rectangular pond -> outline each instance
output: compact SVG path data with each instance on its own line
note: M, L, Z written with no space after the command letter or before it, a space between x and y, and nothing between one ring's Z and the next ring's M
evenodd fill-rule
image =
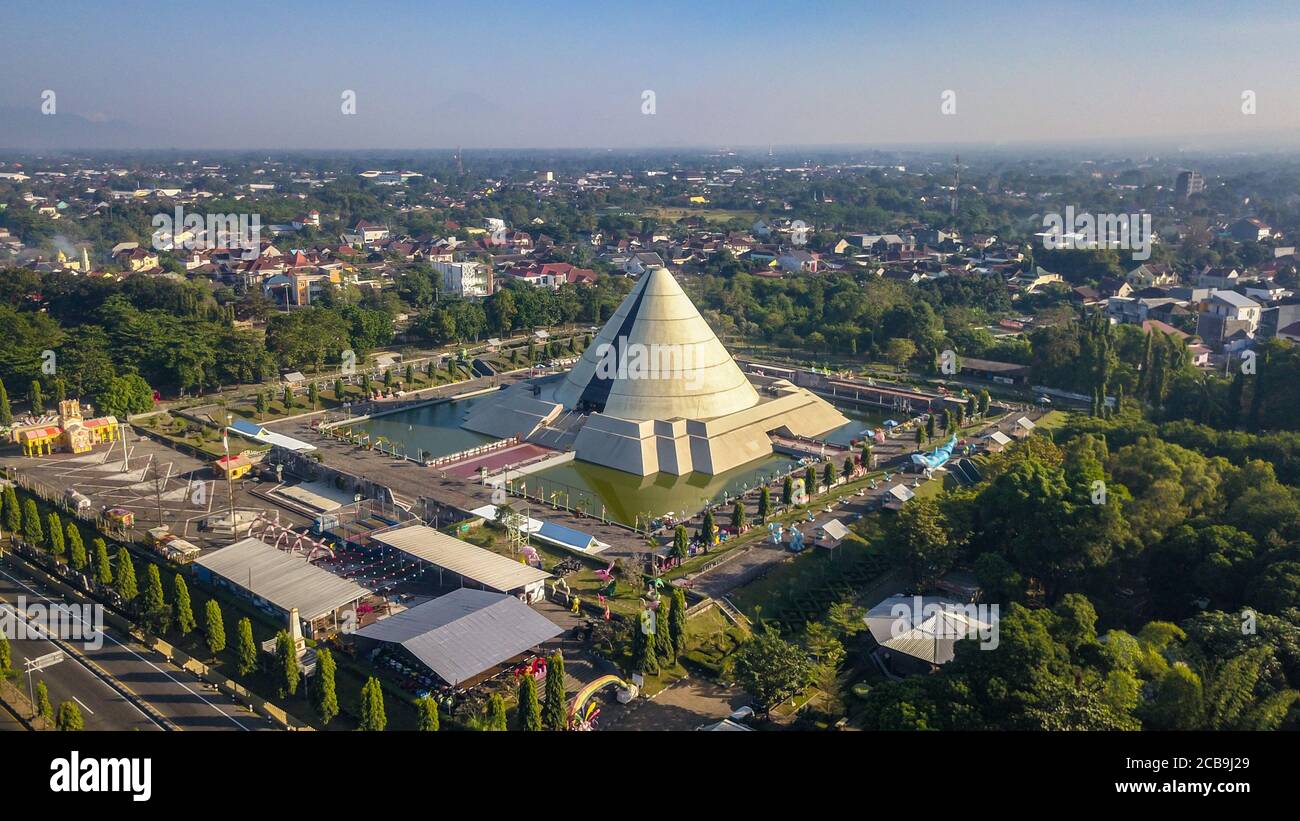
M631 525L668 514L694 514L710 503L738 495L796 467L798 461L788 456L774 454L717 475L696 473L680 476L663 473L642 477L594 464L571 461L534 474L508 478L515 492L525 487L528 495L600 516ZM495 393L403 410L356 424L353 428L396 443L413 457L420 453L433 458L449 455L493 441L491 437L464 430L459 426L468 412L481 402L495 400ZM887 415L853 410L843 411L849 422L819 438L834 444L846 445L879 425ZM553 380L542 385L543 397L555 388Z
M399 444L412 458L422 452L424 456L434 458L460 452L493 441L492 437L469 431L459 427L465 415L477 403L491 397L490 395L437 403L395 412L351 425L353 431L370 433L375 438L382 437L389 442Z
M721 502L725 493L733 497L798 466L797 460L784 456L772 455L716 475L697 473L680 476L664 473L642 477L603 466L573 461L530 475L508 478L515 493L525 489L529 497L539 498L599 517L604 510L604 517L633 526L670 513L692 515L712 502Z

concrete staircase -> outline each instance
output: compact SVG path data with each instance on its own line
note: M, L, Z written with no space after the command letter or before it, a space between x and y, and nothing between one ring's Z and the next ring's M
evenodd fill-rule
M725 617L743 632L748 635L752 633L752 628L748 619L727 597L723 596L714 600Z

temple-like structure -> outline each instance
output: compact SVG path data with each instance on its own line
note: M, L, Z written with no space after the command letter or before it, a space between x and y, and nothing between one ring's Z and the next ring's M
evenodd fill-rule
M14 426L9 433L11 442L21 445L24 456L36 456L49 455L57 451L65 451L80 454L89 452L93 446L114 441L119 437L119 422L112 416L84 419L79 403L75 400L66 400L59 403L59 412L57 416L40 417Z
M508 388L492 401L480 402L463 424L467 429L501 438L517 436L545 441L544 433L558 424L578 429L573 444L576 459L640 475L656 474L721 473L772 453L771 433L814 438L849 421L826 401L786 380L744 375L667 268L656 268L643 275L576 364L548 395L539 386L526 383Z

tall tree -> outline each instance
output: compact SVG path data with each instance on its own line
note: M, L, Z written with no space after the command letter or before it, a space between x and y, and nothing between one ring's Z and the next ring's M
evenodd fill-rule
M672 603L668 619L668 629L674 654L679 657L685 652L687 619L687 607L684 589L680 587L674 587L671 598Z
M673 555L680 560L686 558L689 554L689 543L690 539L688 531L684 525L678 524L674 531L673 550Z
M633 668L636 672L646 675L657 675L660 671L656 651L655 638L653 634L647 634L644 628L647 622L643 621L633 625L632 634L632 644Z
M771 496L769 487L765 484L760 491L758 507L758 515L760 525L766 525L771 514Z
M12 410L8 394L3 381L0 381L0 426L8 426L12 424L13 420Z
M11 535L17 535L22 525L22 510L14 487L11 483L5 487L3 492L4 510L4 525Z
M273 677L276 683L278 694L281 699L296 694L301 674L295 643L287 630L280 630L276 636L275 651L273 657Z
M1153 699L1144 709L1146 722L1157 729L1180 730L1196 729L1201 726L1204 713L1204 697L1202 680L1185 662L1179 661L1170 666L1157 682Z
M35 687L36 710L38 715L47 722L53 723L55 717L54 710L49 698L48 688L44 681L38 681Z
M543 729L543 724L536 682L531 673L525 672L520 677L516 723L517 728L522 731L539 731Z
M122 601L129 604L138 596L138 584L133 560L127 548L123 545L119 550L117 557L117 565L114 575L114 590Z
M88 557L81 531L75 522L71 521L66 525L66 532L70 563L73 568L78 571L84 571L88 564Z
M60 704L55 722L56 731L71 732L84 730L84 720L80 709L74 701L65 701Z
M711 509L706 509L703 516L700 534L703 542L707 547L713 544L717 534L713 513Z
M783 480L782 487L782 504L785 508L791 506L793 499L793 477L790 475L786 475Z
M254 640L251 622L247 616L238 621L235 651L237 662L237 671L240 676L248 675L255 668L257 661L257 647Z
M483 729L487 731L504 731L508 730L507 721L507 713L504 699L499 693L495 693L490 696L487 705L486 713L483 723Z
M933 497L918 497L900 510L896 517L891 541L904 565L908 568L911 579L917 587L928 587L952 566L958 556L958 543L947 527L938 504Z
M676 664L676 655L670 629L672 597L665 597L661 599L656 619L657 625L655 636L655 648L657 658L663 666L671 668Z
M417 699L416 703L417 717L417 731L428 732L438 731L440 727L440 722L437 703L429 694Z
M174 575L173 588L173 593L175 601L175 615L179 632L184 636L194 630L197 625L192 607L192 603L188 588L182 574L178 572Z
M731 523L733 531L738 534L744 530L746 524L745 517L745 508L743 500L738 498L733 505L731 517Z
M339 714L339 698L334 686L335 670L334 654L325 646L316 649L316 672L311 681L311 705L320 719L320 724L327 725Z
M1149 332L1145 336L1139 367L1136 395L1140 401L1149 396L1152 364L1153 358L1153 342L1154 332Z
M158 565L148 561L146 569L146 581L142 604L142 610L146 624L152 633L160 636L165 634L169 628L171 617L171 609L166 602Z
M558 650L549 658L545 690L545 704L543 718L545 729L552 731L560 731L568 728L568 707L564 682L565 669L562 652Z
M48 515L49 548L52 556L57 560L61 562L66 552L64 532L61 520L57 512L51 511Z
M95 538L93 542L95 553L96 577L99 584L106 587L112 584L114 577L108 548L104 538Z
M361 701L358 728L363 731L380 732L386 728L387 723L382 686L376 677L370 676L361 689Z
M44 531L35 501L31 499L27 499L24 504L23 511L23 536L25 541L36 547L44 547Z
M1229 429L1235 429L1239 424L1241 414L1245 377L1239 368L1234 374L1227 393L1226 404L1227 417L1226 424Z
M209 654L215 655L226 649L226 622L221 616L221 604L215 599L208 599L208 603L203 608L203 634L207 641Z

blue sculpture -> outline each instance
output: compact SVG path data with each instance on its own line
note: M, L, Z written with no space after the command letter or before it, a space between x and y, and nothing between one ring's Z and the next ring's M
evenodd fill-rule
M956 434L953 434L947 442L935 449L930 454L920 453L911 454L912 463L926 468L933 469L941 467L950 459L953 450L956 446L957 442Z

